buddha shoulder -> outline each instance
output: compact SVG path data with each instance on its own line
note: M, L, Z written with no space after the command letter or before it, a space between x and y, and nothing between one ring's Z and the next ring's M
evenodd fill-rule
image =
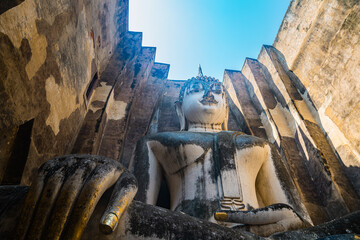
M187 144L197 145L206 148L212 147L213 143L214 133L208 133L188 132L162 132L158 133L147 135L143 137L139 140L138 145L145 145L143 144L150 145L154 144L159 145L166 147L172 147L177 148L183 145L189 145Z
M241 149L254 147L259 146L259 147L263 147L266 145L270 145L270 144L267 140L254 136L245 134L241 132L232 132L229 131L225 132L221 132L217 134L220 135L226 133L227 135L231 135L232 141L235 145L237 149Z

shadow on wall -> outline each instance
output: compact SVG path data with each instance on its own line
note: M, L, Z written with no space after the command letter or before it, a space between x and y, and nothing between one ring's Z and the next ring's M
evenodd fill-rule
M33 126L34 119L32 119L19 126L15 139L11 153L10 157L5 168L4 174L0 185L19 185L21 181L22 176L25 166L28 155L31 139L31 134Z
M14 7L15 7L25 1L23 0L2 0L0 6L0 14L1 14Z

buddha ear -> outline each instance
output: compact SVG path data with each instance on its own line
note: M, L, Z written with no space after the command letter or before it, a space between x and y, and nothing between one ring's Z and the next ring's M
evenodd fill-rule
M223 123L223 129L224 131L228 131L228 126L229 112L229 108L227 104L226 111L226 116Z
M180 125L180 131L184 131L185 129L186 122L185 117L182 110L181 103L178 101L176 101L175 104L176 113L177 113Z

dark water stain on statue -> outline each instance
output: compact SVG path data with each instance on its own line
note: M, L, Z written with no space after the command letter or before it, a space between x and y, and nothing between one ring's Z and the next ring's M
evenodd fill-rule
M175 209L175 211L183 212L191 216L196 217L202 219L208 219L212 217L215 212L219 209L219 201L217 200L208 200L196 197L194 199L188 200L183 200Z
M194 218L182 213L169 211L159 208L154 207L149 205L141 204L137 202L133 202L132 206L129 209L129 214L130 218L129 221L130 229L126 231L137 236L146 238L169 239L185 240L194 239L220 240L241 239L258 239L260 238L250 233L239 232L216 224ZM142 216L148 216L145 218Z
M21 42L20 50L21 54L24 59L26 63L26 64L30 61L32 54L30 46L28 39L24 38L23 38Z
M149 157L149 153L145 138L141 138L137 143L134 158L134 165L131 170L137 178L138 182L143 183L138 185L138 192L134 199L138 200L142 202L146 202L146 189L148 188L149 182L148 183L149 175L149 168L150 166L149 161L147 161Z

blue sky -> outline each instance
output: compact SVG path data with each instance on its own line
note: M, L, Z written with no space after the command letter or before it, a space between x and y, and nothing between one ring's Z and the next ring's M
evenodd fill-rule
M156 56L156 61L170 64L169 79L178 80L185 80L197 75L198 64L201 64L204 74L222 80L224 69L241 70L246 57L256 58L263 44L271 45L275 38L290 1L291 0L130 0L130 9L129 30L143 32L143 46L152 46L157 47Z

